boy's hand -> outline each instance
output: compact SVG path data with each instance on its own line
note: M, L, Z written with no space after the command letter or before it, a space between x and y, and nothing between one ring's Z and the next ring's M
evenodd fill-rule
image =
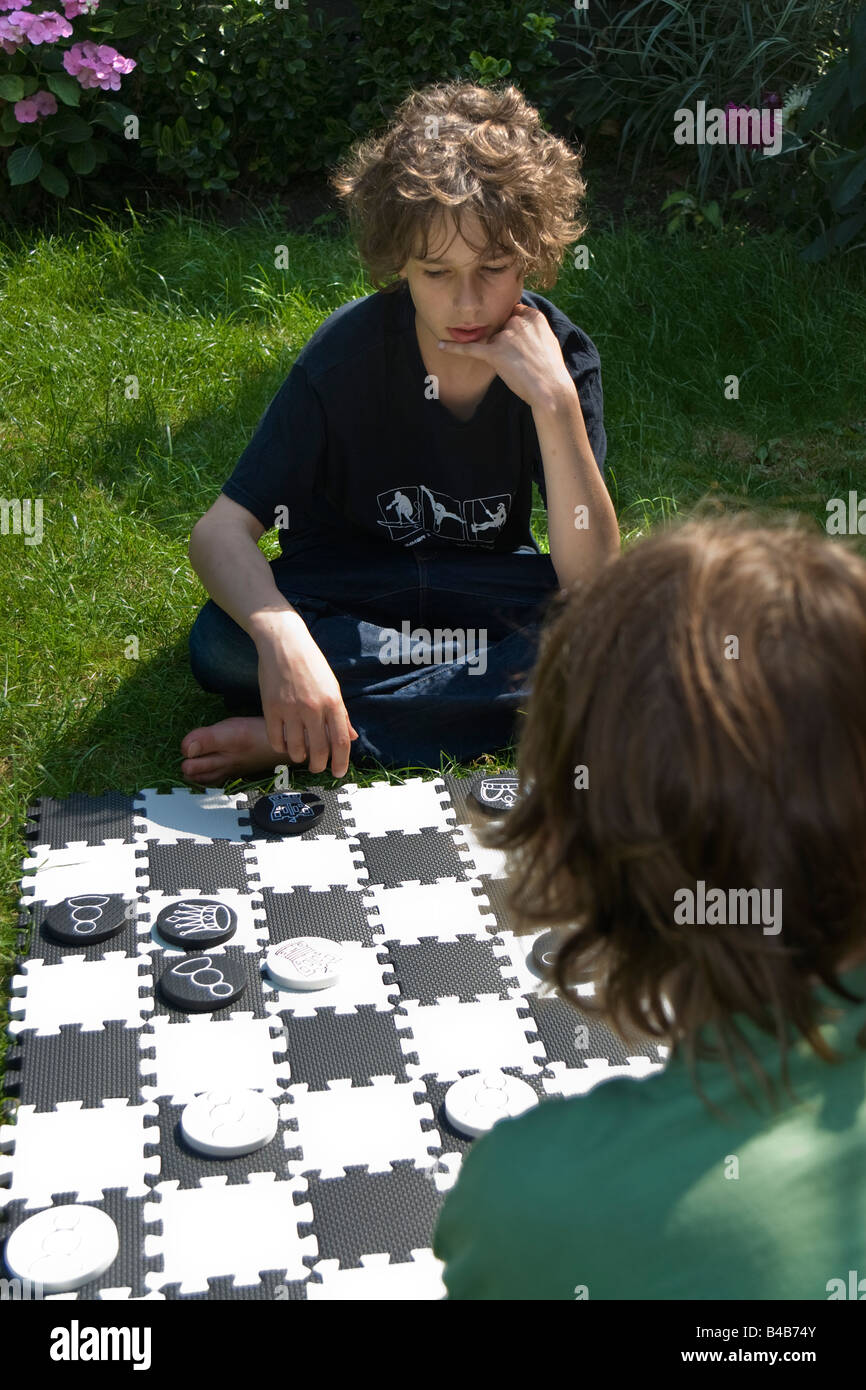
M468 343L440 340L437 346L449 355L463 355L487 362L513 392L533 408L544 406L554 394L567 386L570 392L577 394L573 381L566 368L560 345L545 316L540 310L517 301L504 327L486 342Z
M323 772L332 758L332 775L336 778L344 777L348 769L351 742L359 736L350 721L337 680L324 655L309 633L293 629L285 634L275 631L257 641L259 660L258 674L263 711L268 738L276 753L286 755L292 762L301 763L309 756L309 772Z

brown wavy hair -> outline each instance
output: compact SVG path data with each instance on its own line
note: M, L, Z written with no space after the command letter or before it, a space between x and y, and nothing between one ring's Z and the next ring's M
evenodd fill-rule
M451 80L411 93L398 107L385 133L360 140L336 167L328 180L344 203L358 253L377 291L395 291L402 283L397 274L411 257L428 255L430 226L444 213L451 212L461 233L463 214L476 214L488 237L484 247L474 248L486 257L516 255L523 275L542 289L554 286L565 249L587 229L580 215L586 187L580 174L582 155L543 128L539 113L512 84L500 89Z
M769 528L735 517L713 523L692 522L635 544L596 576L551 598L516 759L521 796L502 822L478 830L482 843L507 852L509 909L515 932L567 927L550 976L564 999L581 979L596 978L595 999L580 996L580 1009L603 1012L624 1036L637 1030L683 1052L698 1093L697 1058L723 1058L745 1095L738 1064L745 1061L772 1104L777 1093L736 1021L740 1015L779 1040L782 1079L788 1091L787 1051L793 1027L826 1062L836 1058L817 1028L816 979L841 998L862 1003L837 977L866 947L866 562L843 542L829 540L790 521ZM675 893L699 881L709 887L781 889L784 912L779 935L764 935L761 925L684 925L674 922Z

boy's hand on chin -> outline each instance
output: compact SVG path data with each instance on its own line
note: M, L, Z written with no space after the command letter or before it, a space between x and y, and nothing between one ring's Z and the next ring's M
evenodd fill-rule
M540 310L517 301L504 327L486 342L459 343L448 340L439 340L438 347L450 355L473 357L488 363L512 391L532 408L543 407L564 387L575 394L575 386L566 368L560 345L545 315Z

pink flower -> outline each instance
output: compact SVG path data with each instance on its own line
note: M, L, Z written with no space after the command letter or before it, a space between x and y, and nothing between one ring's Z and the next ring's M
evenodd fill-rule
M0 0L0 11L11 10L21 10L30 5L31 0Z
M46 11L35 15L26 11L15 11L10 17L24 33L27 42L36 45L43 43L53 43L57 38L71 36L73 30L67 19L56 11Z
M20 22L23 17L33 18L16 9L7 16L0 16L0 46L7 54L14 54L22 44L27 43L27 36L24 28Z
M49 91L37 91L33 96L15 103L14 112L16 120L20 123L33 123L40 117L55 114L58 108L56 98Z
M133 59L125 58L109 45L97 45L88 40L74 45L63 55L63 64L69 74L76 77L83 88L101 88L105 90L118 90L120 86L120 75L130 73L136 65Z
M63 7L66 18L70 20L83 14L94 13L98 7L100 0L62 0Z
M760 149L767 145L773 144L777 128L781 123L781 112L768 102L765 107L755 108L759 113L757 123L752 119L740 122L734 114L735 112L751 110L746 106L742 106L734 102L728 102L725 107L727 140L728 144L745 143L749 149ZM751 137L746 141L739 141L739 132L745 129ZM766 115L770 116L769 126L772 133L765 140ZM750 138L757 133L757 139Z

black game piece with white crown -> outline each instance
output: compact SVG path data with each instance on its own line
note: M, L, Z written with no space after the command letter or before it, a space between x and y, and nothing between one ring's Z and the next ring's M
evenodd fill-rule
M520 785L516 776L504 774L482 775L473 781L471 791L476 802L487 814L500 815L511 809L515 805Z
M169 905L161 910L156 921L156 928L162 938L171 944L187 950L198 950L220 944L234 935L236 928L236 914L228 905L217 900L201 898L188 898Z

